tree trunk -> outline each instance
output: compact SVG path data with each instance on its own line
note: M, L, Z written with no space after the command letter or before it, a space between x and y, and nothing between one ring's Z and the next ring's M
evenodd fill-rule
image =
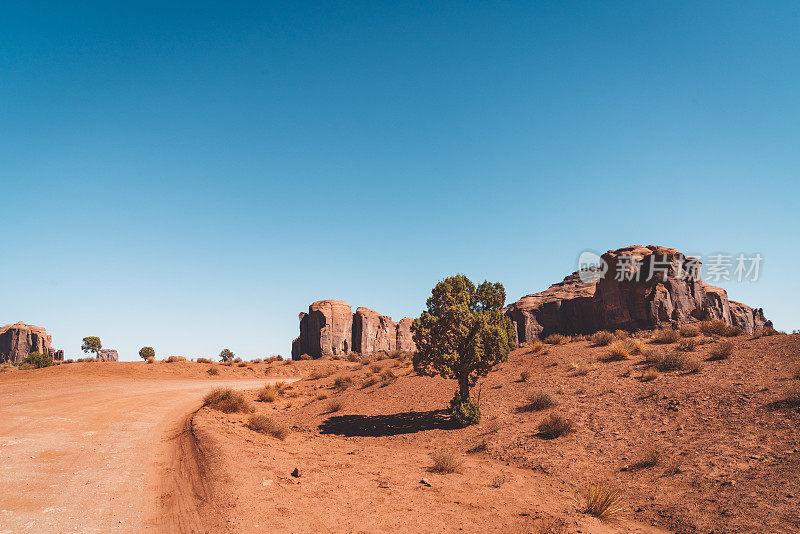
M468 377L458 377L459 388L459 392L462 402L465 402L469 400L469 390L470 390Z

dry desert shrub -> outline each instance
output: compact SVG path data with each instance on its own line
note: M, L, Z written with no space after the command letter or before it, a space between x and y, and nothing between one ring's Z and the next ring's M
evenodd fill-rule
M682 339L676 348L676 350L683 352L690 352L694 351L696 347L696 343L694 339L688 338L690 339Z
M685 324L681 325L679 331L681 336L685 338L691 338L696 337L700 334L700 330L698 326L691 324Z
M544 343L552 345L559 345L564 344L568 342L568 338L566 336L559 334L551 334L544 339Z
M620 339L612 342L609 346L609 352L606 358L607 361L619 361L628 359L636 348L634 342L629 339Z
M691 372L697 372L700 368L700 362L684 353L668 351L656 350L646 355L646 363L660 371L664 372L677 370Z
M571 366L575 373L580 376L584 376L588 374L590 369L586 362L580 362L576 363L572 362Z
M377 376L372 375L364 379L361 385L361 389L365 389L374 385L381 381L380 380Z
M737 326L730 325L719 319L700 322L700 330L704 335L711 336L733 337L742 334L742 329Z
M211 359L200 357L196 359L197 363L206 364L211 364L213 363Z
M505 483L506 479L506 477L504 473L499 473L495 474L492 480L491 485L492 487L499 488Z
M614 336L611 332L605 331L598 331L591 336L591 342L596 346L606 346L610 344L614 340Z
M645 354L646 350L646 346L645 345L642 341L637 339L638 340L633 340L632 349L632 354L636 355L640 355Z
M527 370L523 370L520 374L519 382L526 382L529 380L530 376L530 371L526 369Z
M239 368L240 367L246 367L249 365L245 362L241 362L237 364Z
M256 364L262 363L263 361L263 359L261 358L255 358L251 360L251 363Z
M289 433L289 429L286 425L275 420L263 414L255 414L250 417L247 424L247 427L254 431L264 434L272 435L274 437L281 440L285 440Z
M543 519L539 522L536 530L536 534L564 534L566 531L566 527L563 521L557 519L553 517L549 517L551 518Z
M167 363L187 362L185 361L187 361L185 357L179 356L170 356L165 360L163 360Z
M572 421L558 414L551 414L542 421L538 426L539 436L545 439L554 439L560 436L568 433L572 431L574 427Z
M611 521L619 519L624 515L625 509L623 495L622 491L616 487L606 482L598 482L589 485L581 493L585 503L581 510L584 513L592 515L604 521Z
M305 361L314 359L311 356L307 354L301 354L299 358L301 360L305 360Z
M341 391L345 390L351 386L353 381L352 377L348 376L339 376L334 380L334 384L333 386L336 390Z
M461 469L462 463L461 459L457 458L451 451L443 450L437 450L430 453L429 455L433 463L431 467L429 467L429 471L442 474L449 474L457 472Z
M380 376L384 386L388 385L394 382L398 378L391 369L384 369L380 374Z
M206 370L206 372L210 375L215 376L219 374L219 370L215 367L212 367Z
M533 354L541 352L545 348L545 344L537 339L527 345L528 353L533 353Z
M237 357L233 359L232 362L233 363L237 364L242 362L242 358L241 357Z
M369 371L374 374L375 374L379 373L382 369L382 365L378 363L372 363L370 364L369 365Z
M355 362L359 361L360 357L358 353L354 352L350 352L347 356L347 361L351 362Z
M529 392L526 396L526 404L520 407L519 411L525 412L536 411L540 411L555 406L557 403L553 397L543 391L537 390Z
M659 375L657 369L653 367L649 367L642 373L641 380L646 382L655 380Z
M663 344L668 344L677 342L680 338L680 333L676 330L672 328L664 327L653 331L652 338L652 343Z
M266 402L270 403L276 401L280 397L282 393L280 389L274 386L270 385L265 385L262 389L258 391L256 399L261 402Z
M659 464L661 460L661 452L659 448L655 446L647 446L642 452L640 458L632 467L636 469L652 468Z
M334 373L334 369L316 369L310 373L309 378L311 380L315 380L323 378L326 378L330 376Z
M255 411L251 404L244 397L243 393L229 389L217 388L206 395L203 401L203 406L207 406L213 409L227 413L250 413Z
M341 411L343 409L344 405L343 401L339 399L331 399L327 406L327 413L333 413Z
M614 331L614 337L617 339L627 339L630 337L630 333L628 331L620 329L618 329Z
M716 344L710 351L710 356L708 359L712 361L726 359L731 356L734 350L734 343L730 340L723 340Z

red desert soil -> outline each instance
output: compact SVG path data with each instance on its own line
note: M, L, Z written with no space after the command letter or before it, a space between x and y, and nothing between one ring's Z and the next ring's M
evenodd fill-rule
M784 402L800 379L800 335L778 335L754 339L744 336L732 338L736 348L730 358L708 361L711 350L725 340L710 340L687 354L701 369L659 372L654 380L644 381L645 359L638 354L621 361L606 361L609 347L594 347L587 341L576 341L532 353L530 348L517 349L502 366L483 381L480 391L484 419L479 426L452 430L441 414L456 387L453 381L414 376L407 361L386 359L367 365L342 361L297 362L283 366L318 373L293 384L273 403L256 402L259 411L293 428L285 441L247 429L247 415L227 415L204 407L194 418L194 430L202 451L208 491L200 513L218 512L227 532L517 532L552 533L653 532L718 533L722 532L785 533L800 531L800 441L798 409ZM593 481L609 481L625 492L626 513L618 522L604 523L579 511L580 491ZM538 436L537 425L550 414L562 415L574 422L574 431L551 440ZM448 450L464 463L458 473L430 473L430 451ZM540 411L520 411L528 393L539 389L551 395L558 404ZM388 367L399 378L364 387L366 378ZM333 381L340 376L354 379L344 391L337 391ZM646 349L662 347L641 339ZM331 412L333 401L341 401L341 409ZM300 477L289 474L298 467Z
M246 367L213 365L221 370L215 378L205 372L211 365L191 363L150 364L140 363L77 363L30 371L7 370L0 375L0 533L123 532L177 532L204 531L214 517L198 517L196 505L206 488L190 423L193 412L200 406L203 395L216 386L251 389L265 384L265 363Z

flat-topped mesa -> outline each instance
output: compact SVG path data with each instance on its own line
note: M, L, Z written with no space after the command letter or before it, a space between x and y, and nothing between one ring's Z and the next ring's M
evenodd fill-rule
M411 337L410 326L414 319L404 318L397 324L390 318L368 308L360 307L353 314L351 304L338 300L324 300L315 302L309 306L309 313L299 313L300 335L292 343L292 358L296 360L305 355L315 358L327 356L343 356L352 351L363 354L400 350L413 352L416 348Z
M685 323L708 319L718 319L741 328L749 333L763 327L766 322L762 309L756 309L728 299L726 290L708 284L700 280L700 261L671 248L653 245L645 246L636 245L606 252L602 257L607 269L602 277L594 281L583 281L578 272L569 275L561 282L540 293L529 295L506 307L505 312L515 324L519 343L552 333L571 334L586 334L601 330L624 330L651 329L662 325Z
M51 345L52 337L46 333L45 328L19 322L12 325L6 325L0 328L0 363L5 362L19 363L32 352L38 352L51 355L55 360L63 360L63 351L53 349Z

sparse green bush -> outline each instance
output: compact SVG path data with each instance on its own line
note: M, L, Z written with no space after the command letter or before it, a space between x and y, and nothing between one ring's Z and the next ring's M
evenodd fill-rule
M478 401L468 398L462 402L460 393L456 392L453 398L450 402L450 409L451 419L460 427L465 427L479 423L481 418L481 414Z
M21 364L29 366L36 369L52 366L53 364L53 360L52 356L48 353L32 352L26 357L22 360Z
M255 414L250 417L247 424L248 428L259 433L272 435L274 437L281 440L285 440L290 433L289 429L286 425L275 420L263 414Z

